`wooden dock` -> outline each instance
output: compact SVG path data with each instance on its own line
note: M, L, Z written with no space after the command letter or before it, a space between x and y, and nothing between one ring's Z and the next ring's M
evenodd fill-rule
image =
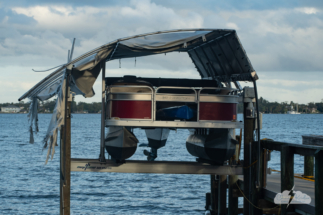
M294 208L294 209L296 213L301 214L315 214L315 183L312 181L310 181L298 178L294 178L295 191L300 191L305 194L306 194L311 197L311 203L309 204L294 204L290 206ZM263 194L265 199L270 202L274 203L274 199L277 194L282 192L281 191L281 174L279 173L274 173L272 174L267 176L267 184L266 188L263 188ZM242 185L241 187L243 188L243 177L239 177L240 184Z

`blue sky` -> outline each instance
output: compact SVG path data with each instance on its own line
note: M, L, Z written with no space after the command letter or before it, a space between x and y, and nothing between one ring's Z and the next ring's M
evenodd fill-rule
M301 103L318 102L323 98L323 5L323 1L297 1L293 0L281 1L276 0L266 1L249 0L245 1L213 1L209 0L191 1L173 1L169 0L159 1L148 0L112 1L72 1L67 2L58 0L54 1L18 0L13 1L0 2L0 102L16 102L21 95L49 73L35 73L31 69L41 70L65 63L67 56L67 51L71 46L72 39L76 37L75 57L101 45L122 37L161 30L184 28L223 28L236 29L242 43L252 63L260 78L258 83L259 95L271 101L292 101ZM135 74L139 76L200 78L191 61L185 53L173 53L166 56L156 56L137 59L137 64L134 68L134 59L124 59L119 69L119 62L107 62L107 76L121 76L125 74ZM75 100L89 102L100 101L99 95L89 99L85 99L79 96ZM100 83L96 82L94 88L97 93L100 89Z

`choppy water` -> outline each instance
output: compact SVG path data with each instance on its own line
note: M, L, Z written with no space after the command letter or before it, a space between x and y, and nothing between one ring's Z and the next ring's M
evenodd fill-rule
M209 175L177 175L143 174L105 173L86 173L72 172L71 177L71 214L204 214L205 193L209 191ZM29 144L28 122L26 114L0 114L0 214L59 214L59 147L57 147L54 159L44 166L46 151L42 152L42 146L41 141L46 131L51 114L39 114L40 132L35 137L35 144ZM263 129L260 134L262 138L270 138L275 140L301 144L302 140L301 135L308 134L323 135L323 115L296 115L264 114L263 119ZM100 114L74 114L72 120L72 158L97 158L99 154ZM187 151L185 147L185 141L188 135L188 130L178 130L176 134L172 130L166 146L159 151L158 160L181 160L192 161L196 160ZM268 164L274 169L280 170L280 152L272 152L272 161ZM295 154L295 172L303 172L303 157ZM141 143L147 143L146 138L143 130L136 129L135 134ZM131 159L145 159L142 152L143 148L138 148L135 154Z

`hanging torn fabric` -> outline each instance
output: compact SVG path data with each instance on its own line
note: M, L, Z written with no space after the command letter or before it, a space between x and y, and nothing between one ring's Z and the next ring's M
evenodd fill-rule
M28 116L29 124L30 124L29 126L30 138L29 143L34 143L33 130L33 123L34 121L35 131L36 134L39 130L38 129L38 102L37 97L33 97L31 102L30 105Z
M65 74L63 77L62 85L58 88L57 98L54 110L52 116L52 117L47 130L46 135L43 141L44 143L43 149L49 148L48 149L45 163L46 165L50 156L53 160L53 158L55 151L55 146L57 145L57 141L58 129L60 129L63 124L64 126L65 112L65 93L66 83Z

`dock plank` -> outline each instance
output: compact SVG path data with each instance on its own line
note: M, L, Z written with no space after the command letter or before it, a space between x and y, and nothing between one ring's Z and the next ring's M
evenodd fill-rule
M294 205L296 210L298 210L311 214L315 214L315 192L314 187L315 183L311 181L301 179L297 178L294 178L294 183L295 185L294 190L296 191L300 191L310 196L311 198L311 203L309 204L304 204ZM274 173L270 175L267 175L267 186L264 190L264 194L266 199L272 202L274 202L274 197L275 199L276 194L281 192L281 174L277 173ZM239 180L243 181L243 177L239 176Z
M300 191L310 196L312 200L311 201L310 205L315 206L315 197L314 182L297 178L294 178L294 183L295 185L294 190L296 191ZM267 175L267 185L266 189L272 191L276 193L279 193L281 190L280 177L282 176L278 173L273 173L275 174Z

